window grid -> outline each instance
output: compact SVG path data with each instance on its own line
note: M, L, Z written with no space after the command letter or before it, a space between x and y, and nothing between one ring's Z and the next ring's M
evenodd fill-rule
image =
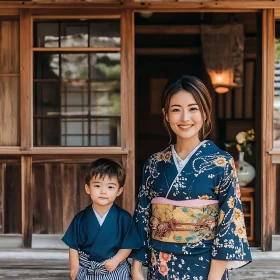
M99 141L104 136L110 139L110 128L111 120L116 119L117 126L120 127L120 115L110 116L99 116L93 115L91 111L93 102L91 94L92 94L91 82L96 80L91 78L92 77L91 68L91 52L83 53L87 55L87 61L88 73L86 83L87 91L84 91L84 84L80 92L76 88L76 93L81 96L81 105L72 104L69 96L72 92L68 90L69 86L67 81L63 79L62 71L63 55L66 54L76 54L73 51L74 48L69 47L67 52L62 50L57 53L52 53L58 55L58 79L39 77L38 78L34 72L34 88L36 87L35 99L40 99L40 107L38 108L36 100L35 103L34 128L35 136L41 135L33 142L39 146L49 146L44 140L45 133L44 120L57 120L59 125L59 146L68 146L69 137L76 136L80 136L82 140L81 146L92 146L94 143L96 147L103 144ZM44 115L44 95L43 90L39 91L35 84L42 84L47 81L49 83L57 82L60 90L61 98L58 98L59 102L60 114L49 116ZM69 132L69 124L77 122L81 124L81 133L79 134ZM61 39L61 30L62 21L51 21L51 23L57 22L58 26L58 45L60 49L62 44ZM87 46L90 47L91 22L89 20L87 24L88 36ZM81 116L77 115L71 116L70 108L74 108L81 109ZM107 124L107 129L108 133L102 133L99 129L99 124ZM36 27L34 33L35 37L38 36ZM95 128L95 133L92 133L92 124ZM99 101L95 100L97 108L99 105ZM34 69L37 70L37 63L35 63ZM36 48L34 48L34 57L36 53ZM119 139L117 139L117 147L119 144ZM119 137L119 133L117 130L117 137ZM39 72L44 76L44 72ZM103 52L99 48L99 52ZM76 80L73 78L72 82ZM111 145L108 140L109 146ZM74 117L77 120L73 120Z

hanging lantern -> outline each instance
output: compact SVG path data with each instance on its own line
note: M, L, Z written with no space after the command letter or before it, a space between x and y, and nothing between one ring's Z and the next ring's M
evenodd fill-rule
M235 83L231 82L233 81L233 73L232 69L224 69L224 70L219 72L215 70L209 69L207 69L207 71L211 79L212 84L216 92L220 94L223 94L229 91L230 89L231 88L235 86Z
M243 25L237 24L228 24L223 26L207 25L201 25L201 35L203 56L206 69L211 79L211 82L216 92L222 94L227 92L234 87L241 87L242 85L243 64L244 48L244 34Z

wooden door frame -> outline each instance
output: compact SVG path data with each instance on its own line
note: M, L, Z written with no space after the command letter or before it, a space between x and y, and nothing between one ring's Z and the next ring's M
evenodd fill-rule
M262 196L261 211L262 215L261 220L261 248L265 251L270 251L272 248L272 235L275 234L276 228L276 166L272 161L272 157L270 153L273 148L273 140L274 100L274 52L275 24L274 9L268 9L262 11L262 113L261 120L262 118L261 127L261 159Z

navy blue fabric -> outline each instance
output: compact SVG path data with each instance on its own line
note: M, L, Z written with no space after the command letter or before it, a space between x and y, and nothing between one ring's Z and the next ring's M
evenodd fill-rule
M155 252L164 252L173 256L174 260L168 267L179 273L182 262L187 262L190 255L196 256L194 260L194 265L190 265L189 269L193 271L193 277L199 276L195 271L199 270L198 264L202 267L207 265L203 261L204 256L207 255L209 259L224 260L229 262L229 268L234 267L241 267L252 260L247 238L242 209L242 204L240 198L240 188L237 177L233 158L226 152L221 150L211 141L204 141L198 149L193 154L182 170L178 171L173 158L171 146L167 147L164 151L152 155L146 162L143 169L142 182L139 192L134 217L138 231L145 245L145 246L139 249L133 250L130 256L134 259L138 260L152 268L151 263L155 257L151 258L151 250L155 250ZM215 238L212 240L204 240L194 243L180 243L164 242L152 239L151 235L149 222L151 217L151 200L156 197L161 197L179 201L186 200L200 199L219 200L219 210L217 214L216 221L218 221L215 231ZM150 272L150 279L162 279L157 277L156 269ZM203 229L198 233L203 236ZM193 279L207 279L203 278L190 278ZM171 274L168 274L169 279Z
M94 261L101 262L112 257L117 253L119 249L136 249L142 247L143 243L138 233L132 217L128 212L114 204L113 204L109 211L105 220L101 226L100 226L92 208L92 205L90 205L76 215L70 225L62 239L63 242L72 249L79 250L89 255L91 260Z

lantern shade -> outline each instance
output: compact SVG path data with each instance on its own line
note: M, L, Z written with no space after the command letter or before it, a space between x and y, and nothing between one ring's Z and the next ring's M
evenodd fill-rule
M237 85L233 82L233 78L234 72L233 74L233 69L226 69L222 71L218 72L214 70L210 69L207 69L207 71L211 79L211 82L216 92L222 94L228 92L230 88L234 87Z
M203 56L206 69L211 79L211 82L214 88L217 93L224 93L228 92L230 88L242 86L244 47L244 30L243 25L237 24L229 24L220 26L212 25L201 25L201 35Z

